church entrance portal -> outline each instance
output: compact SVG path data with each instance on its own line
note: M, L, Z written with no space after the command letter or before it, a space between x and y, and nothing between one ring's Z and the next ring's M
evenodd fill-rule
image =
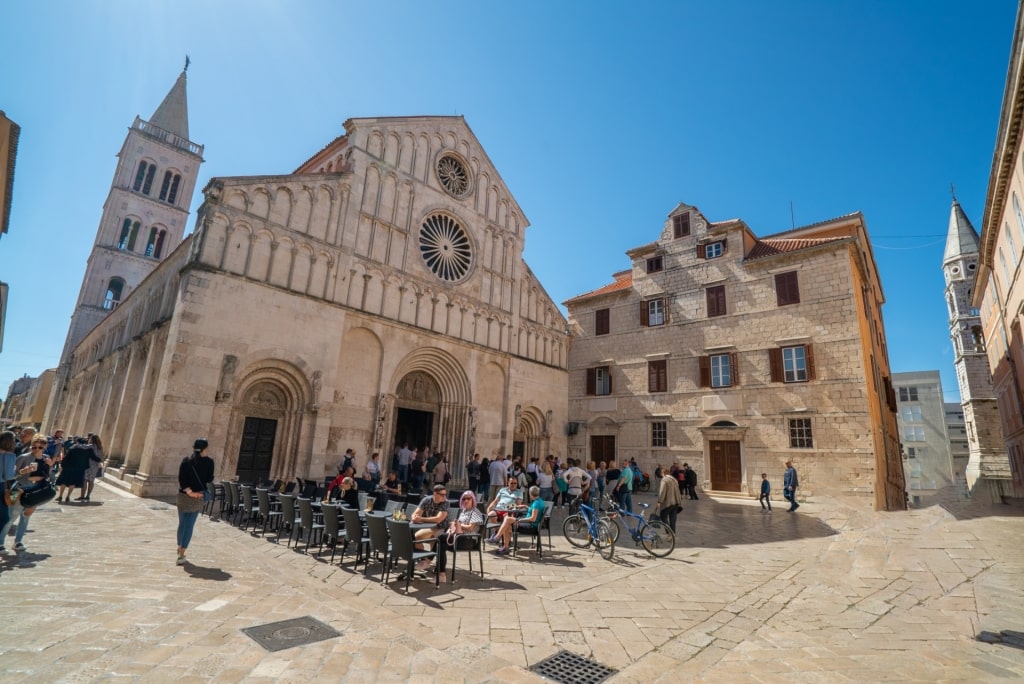
M257 484L269 479L275 439L277 428L277 420L251 417L245 417L243 431L239 450L236 474L239 482L246 483L252 482Z
M434 412L398 407L395 434L395 444L400 445L407 442L412 450L413 449L432 445L434 416Z

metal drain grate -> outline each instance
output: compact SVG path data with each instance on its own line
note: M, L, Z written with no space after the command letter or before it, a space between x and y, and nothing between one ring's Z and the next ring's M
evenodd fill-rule
M257 642L267 650L273 652L320 641L339 636L342 634L327 625L309 616L302 617L243 629L242 631Z
M596 684L603 681L618 671L596 662L564 650L530 667L531 671L543 677L562 684Z

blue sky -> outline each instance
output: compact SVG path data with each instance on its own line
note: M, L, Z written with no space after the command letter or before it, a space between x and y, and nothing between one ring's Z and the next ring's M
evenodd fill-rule
M0 109L22 126L9 234L0 241L0 276L11 288L0 368L0 393L21 374L34 375L57 364L121 144L136 114L149 119L190 55L188 94L191 138L206 147L192 212L209 177L287 173L340 133L345 119L359 116L464 115L530 222L525 258L557 303L604 284L629 264L624 250L656 239L665 216L680 200L697 206L711 221L742 217L760 237L792 227L811 223L860 210L865 215L887 300L884 311L892 367L896 371L940 369L947 400L958 398L945 312L941 260L950 207L950 182L974 226L980 226L1016 10L1013 0L971 3L930 0L642 2L346 2L46 0L5 5L0 27L4 56Z

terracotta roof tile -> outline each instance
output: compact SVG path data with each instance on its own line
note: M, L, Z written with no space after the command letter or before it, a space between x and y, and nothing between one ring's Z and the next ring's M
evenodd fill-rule
M630 289L632 286L632 270L628 270L613 274L616 280L612 283L592 291L574 297L564 302L565 305L574 304L589 298L614 292Z
M833 236L835 237L817 238L783 239L766 239L758 240L754 247L745 258L746 261L797 251L811 247L839 240L847 239L847 236Z

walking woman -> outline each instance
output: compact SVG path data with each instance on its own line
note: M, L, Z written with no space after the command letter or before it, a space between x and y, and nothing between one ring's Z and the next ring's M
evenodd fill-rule
M204 438L195 439L192 454L183 459L179 468L178 479L180 488L177 497L178 518L179 522L177 532L177 565L185 565L187 561L185 555L193 534L195 524L204 505L207 486L214 478L214 461L205 454L209 442Z
M88 438L89 444L92 448L92 453L89 454L89 460L88 465L83 475L82 488L82 495L77 499L89 503L91 494L94 488L95 481L102 468L102 462L104 457L102 442L98 435L90 434Z

